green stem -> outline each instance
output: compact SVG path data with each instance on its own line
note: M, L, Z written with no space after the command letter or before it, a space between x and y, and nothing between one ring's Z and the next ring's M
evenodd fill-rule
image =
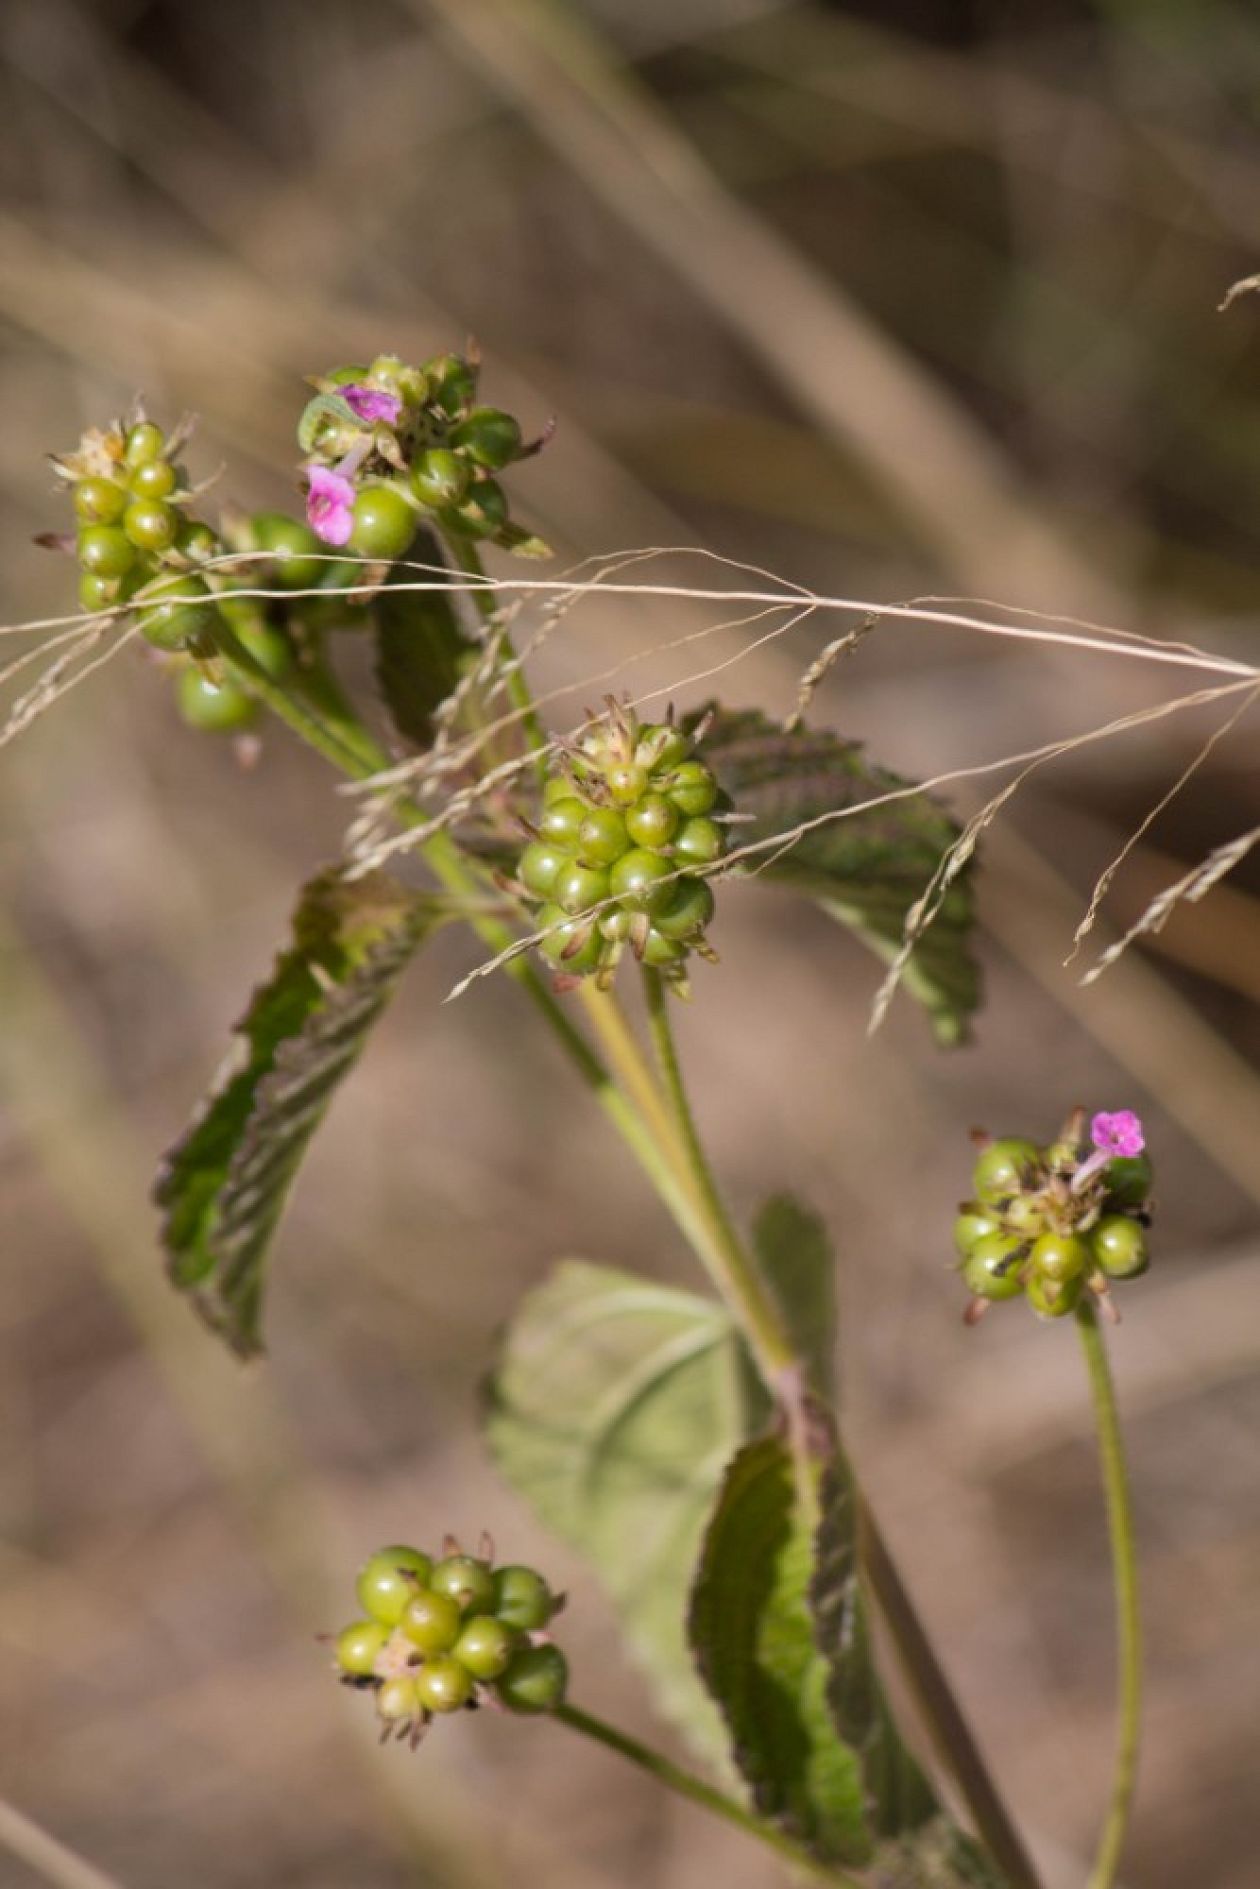
M1142 1636L1134 1527L1126 1464L1114 1386L1103 1336L1093 1304L1085 1298L1077 1309L1076 1320L1089 1374L1108 1514L1119 1644L1119 1720L1117 1754L1108 1811L1088 1889L1112 1889L1126 1835L1136 1780L1140 1738L1142 1682Z
M751 1835L791 1863L795 1868L807 1870L818 1879L841 1885L841 1889L862 1889L853 1876L823 1867L802 1848L759 1819L741 1804L669 1761L658 1752L575 1706L567 1704L559 1706L552 1715L571 1729L617 1753L679 1795Z
M668 996L660 972L645 966L643 972L649 1029L664 1088L673 1113L675 1127L693 1179L694 1192L705 1231L704 1259L716 1286L732 1310L748 1342L762 1376L772 1394L778 1396L798 1367L796 1350L781 1313L737 1234L722 1200L701 1141L684 1082L668 1010Z
M510 638L504 629L502 633L504 649L511 667L505 680L508 698L518 715L528 746L537 754L536 771L539 782L545 781L547 770L546 753L549 743ZM443 542L456 565L466 576L474 580L470 587L475 607L486 623L492 624L498 612L494 594L488 583L484 565L473 541L457 534L443 535Z

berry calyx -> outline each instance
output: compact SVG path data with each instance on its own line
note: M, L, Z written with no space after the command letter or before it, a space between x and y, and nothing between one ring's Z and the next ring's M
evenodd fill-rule
M123 529L133 545L142 550L161 553L174 545L180 524L179 513L161 498L135 498L123 515Z
M1018 1296L1025 1290L1020 1268L1026 1250L1020 1239L1001 1233L980 1235L972 1245L963 1267L964 1280L973 1294L983 1299L997 1301Z
M177 489L178 477L175 467L168 461L160 458L140 464L132 474L129 482L132 493L139 497L150 499L165 499Z
M250 535L256 548L271 554L273 562L268 575L277 587L296 590L315 588L329 566L323 543L309 525L281 513L265 512L254 515L250 521Z
M1035 1274L1042 1279L1062 1284L1078 1279L1090 1269L1090 1251L1085 1241L1073 1236L1047 1232L1035 1240L1031 1248L1030 1263Z
M522 430L513 416L496 408L481 406L473 408L452 430L449 437L451 445L461 450L479 465L492 471L502 469L520 456L522 445Z
M412 463L410 474L411 490L421 504L435 511L458 507L466 497L471 479L471 471L466 461L449 449L435 447L420 452Z
M954 1244L959 1257L965 1261L980 1238L1001 1232L1001 1223L997 1215L977 1206L964 1207L954 1222Z
M169 652L199 648L203 642L212 642L217 613L209 588L200 577L189 572L157 578L135 593L133 601L140 633L154 647Z
M95 576L112 579L121 577L130 571L136 560L136 547L119 526L102 524L87 527L79 532L77 542L78 561L84 570Z
M130 501L128 489L108 478L89 476L78 481L74 488L73 504L76 514L86 524L114 525L120 521Z
M1153 1169L1150 1159L1144 1152L1135 1156L1113 1158L1104 1166L1103 1176L1106 1187L1108 1204L1118 1208L1139 1208L1144 1205L1150 1193L1153 1181Z

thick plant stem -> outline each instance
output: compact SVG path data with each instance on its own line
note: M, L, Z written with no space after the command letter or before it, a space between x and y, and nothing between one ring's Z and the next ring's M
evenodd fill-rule
M801 1847L762 1821L738 1802L668 1760L658 1752L575 1706L564 1704L551 1715L571 1729L622 1756L674 1792L749 1834L787 1860L798 1870L808 1871L815 1879L839 1885L841 1889L862 1889L854 1876L822 1866Z
M1136 1781L1140 1741L1142 1682L1142 1636L1135 1537L1129 1486L1115 1393L1105 1342L1093 1305L1086 1298L1079 1306L1075 1316L1089 1374L1106 1499L1111 1549L1119 1647L1119 1720L1117 1754L1107 1815L1088 1889L1113 1889L1125 1840Z

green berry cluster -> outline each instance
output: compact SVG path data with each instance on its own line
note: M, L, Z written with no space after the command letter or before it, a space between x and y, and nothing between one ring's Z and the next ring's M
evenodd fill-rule
M185 471L175 458L182 442L178 431L169 437L152 421L141 415L83 435L77 452L52 459L55 471L70 485L77 527L74 548L80 569L79 596L84 608L98 610L125 604L135 610L141 633L161 650L194 648L210 639L215 615L211 594L197 567L222 548L212 528L187 514L193 495Z
M342 365L312 380L318 391L302 413L297 436L310 464L323 465L352 480L354 488L348 549L372 560L394 560L406 554L420 522L431 521L453 536L496 543L508 549L545 549L511 521L507 496L495 475L538 450L545 438L526 443L518 422L509 412L477 402L479 364L476 358L446 354L412 367L393 355L381 355L367 365Z
M372 1554L359 1573L356 1592L363 1615L334 1638L336 1666L343 1683L373 1691L384 1742L392 1733L417 1745L435 1716L481 1705L495 1705L521 1714L553 1711L564 1701L568 1664L545 1630L563 1603L534 1569L520 1565L493 1566L493 1546L484 1536L477 1556L467 1554L448 1536L440 1559L406 1545L385 1547Z
M1108 1310L1110 1284L1139 1276L1148 1266L1147 1235L1152 1168L1145 1151L1126 1156L1083 1150L1084 1112L1076 1110L1055 1142L1044 1146L1027 1139L975 1136L979 1151L972 1178L973 1197L962 1204L953 1230L961 1275L972 1296L967 1316L971 1323L993 1302L1024 1297L1040 1317L1054 1320L1071 1314L1088 1291Z
M565 752L560 768L545 784L541 812L517 864L517 883L529 900L542 902L535 919L542 954L555 966L562 989L592 974L606 986L626 948L685 992L685 965L690 952L712 957L705 933L714 911L714 896L704 874L721 860L727 847L725 829L714 816L722 797L714 774L696 754L694 740L671 721L641 725L633 713L612 702L607 715Z

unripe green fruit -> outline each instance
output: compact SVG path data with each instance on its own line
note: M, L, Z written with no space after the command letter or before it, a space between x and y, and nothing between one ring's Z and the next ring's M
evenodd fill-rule
M446 514L447 521L452 529L469 536L478 537L492 536L506 524L509 513L508 502L500 486L493 479L481 478L471 484L462 503Z
M476 1679L487 1681L498 1677L507 1667L517 1646L517 1635L511 1627L492 1615L476 1615L467 1622L453 1649L453 1657Z
M978 1206L965 1207L955 1219L953 1233L955 1249L961 1259L967 1259L979 1239L1002 1233L1001 1223L996 1215L989 1213Z
M1073 1143L1065 1141L1057 1141L1045 1147L1041 1152L1042 1163L1049 1171L1061 1173L1069 1172L1077 1165L1078 1151Z
M79 599L85 610L93 611L109 607L117 602L120 590L120 583L118 579L99 576L89 571L83 571L80 575L78 586Z
M542 789L542 802L545 808L561 799L574 797L573 785L565 774L555 774L548 778Z
M704 763L695 758L680 763L673 773L667 789L669 797L682 813L691 816L700 816L709 813L716 803L719 791L716 780L711 771Z
M568 854L545 840L539 840L528 845L521 854L517 867L517 876L526 889L537 898L546 899L550 897L559 871L571 862Z
M601 903L610 896L610 875L606 872L570 860L557 874L553 890L554 900L566 914L575 916Z
M203 732L228 734L242 732L256 721L260 712L258 702L229 678L214 682L198 668L192 667L183 671L178 678L176 690L179 713L189 725Z
M677 861L690 865L709 865L721 858L725 850L725 837L722 829L713 821L705 817L693 817L686 820L674 838L674 850Z
M1001 1200L1020 1191L1026 1178L1035 1172L1039 1159L1037 1147L1029 1141L1020 1139L997 1140L983 1151L977 1160L973 1174L973 1192L983 1202Z
M151 499L165 499L177 488L178 476L175 468L168 460L158 459L139 465L132 474L129 482L132 491L136 496Z
M657 927L652 927L644 943L642 962L649 967L660 968L675 964L687 958L687 950L685 945L662 934Z
M635 804L628 808L625 817L625 828L635 845L648 848L661 848L672 839L680 821L679 812L663 794L647 793Z
M539 949L559 970L575 975L584 975L597 969L601 961L603 941L597 927L588 920L568 917L556 903L542 907L537 920L537 929L546 934L539 942Z
M539 824L539 831L542 839L569 852L576 850L579 834L587 816L588 809L584 802L576 797L570 787L567 792L545 804Z
M336 1661L343 1671L355 1677L370 1677L374 1673L376 1659L389 1638L389 1629L376 1620L361 1620L346 1627L338 1636L335 1649Z
M209 589L200 577L190 572L158 578L137 591L133 600L140 632L153 646L168 652L186 649L211 640L218 617Z
M220 549L220 542L212 528L203 522L197 520L181 519L176 535L175 546L186 557L200 561L215 556Z
M1008 1200L1003 1209L1003 1225L1010 1232L1025 1237L1034 1237L1043 1232L1045 1224L1045 1213L1043 1204L1037 1197L1024 1194L1017 1194Z
M587 812L577 834L577 854L582 863L594 866L609 866L629 850L631 842L628 830L629 820L610 808L594 808Z
M428 508L438 510L458 507L467 495L471 476L467 463L451 451L441 448L431 448L419 453L413 462L410 473L411 487L416 498Z
M76 483L73 494L74 509L79 518L86 524L115 525L121 519L129 501L127 489L110 479L95 476L84 478Z
M538 1630L546 1626L555 1609L555 1601L546 1581L534 1570L526 1566L509 1564L498 1569L494 1576L494 1599L493 1610L498 1619L510 1627L526 1632Z
M303 522L276 511L254 514L250 521L250 531L254 547L271 554L275 565L269 575L276 587L296 590L318 586L328 567L327 557L317 555L327 549L315 532Z
M608 770L606 776L608 789L615 803L628 808L639 801L647 789L648 779L646 771L636 764L617 764Z
M1107 1189L1108 1205L1119 1207L1140 1207L1147 1200L1153 1181L1153 1169L1149 1159L1144 1153L1133 1157L1115 1157L1103 1169L1103 1178Z
M635 848L621 857L612 868L610 876L611 891L647 911L666 909L671 905L674 897L673 868L670 862L658 854L641 848Z
M1138 1276L1146 1271L1150 1263L1145 1233L1140 1224L1124 1215L1102 1217L1089 1236L1089 1245L1097 1265L1109 1278L1126 1279Z
M461 1630L462 1616L458 1601L451 1595L424 1588L417 1591L413 1588L400 1616L399 1625L404 1636L427 1656L445 1654L455 1645Z
M714 894L704 881L681 877L674 884L674 897L672 903L655 917L653 930L666 940L685 940L703 931L712 918L715 907Z
M690 755L690 739L676 727L667 723L645 725L641 728L635 751L635 759L640 765L653 772L671 771Z
M556 1646L546 1644L522 1648L496 1683L495 1690L502 1703L514 1712L537 1713L555 1710L564 1700L568 1674L567 1661Z
M428 1659L415 1675L414 1684L421 1705L425 1710L435 1713L449 1713L460 1709L468 1702L473 1690L473 1676L454 1657Z
M356 1587L357 1596L365 1614L389 1627L397 1625L406 1606L428 1579L432 1565L429 1557L409 1546L396 1545L381 1549L371 1556L360 1571Z
M113 579L121 577L131 569L136 557L136 548L120 527L111 525L87 526L79 532L77 542L77 558L84 570L96 576Z
M1081 1278L1090 1267L1090 1251L1083 1239L1046 1232L1034 1242L1031 1251L1031 1264L1037 1277L1062 1284Z
M963 1278L969 1289L978 1297L992 1301L1012 1299L1024 1290L1020 1275L1020 1257L1023 1244L1014 1237L998 1233L980 1236L971 1247L963 1268Z
M1028 1280L1025 1294L1034 1311L1042 1318L1053 1319L1067 1316L1075 1310L1081 1296L1083 1281L1078 1278L1062 1283L1034 1273Z
M452 445L465 452L478 464L492 471L504 468L519 456L522 443L521 428L513 416L501 410L486 406L474 408L452 431L450 438Z
M624 942L630 938L633 927L633 914L623 907L617 906L602 912L597 916L596 922L601 935L606 939L613 942Z
M421 1714L422 1706L415 1679L406 1677L387 1679L376 1692L376 1709L380 1718L391 1724L415 1719Z
M435 1594L446 1594L455 1601L465 1613L479 1614L491 1611L494 1598L494 1587L491 1569L487 1562L467 1555L452 1555L434 1565L429 1585Z
M128 506L123 519L123 528L133 544L143 550L161 552L171 547L175 542L181 518L175 508L160 499L137 498Z
M132 427L126 435L124 446L124 457L128 466L135 467L155 461L160 455L165 442L161 429L151 422L143 421Z
M472 403L476 393L477 372L474 366L462 357L446 354L426 363L425 374L432 390L431 399L449 416L456 416Z
M413 541L417 528L416 514L412 506L397 488L382 483L364 486L356 496L351 510L352 523L349 544L354 551L367 558L391 561L403 556Z
M362 382L368 378L369 370L367 363L341 365L331 370L321 378L335 386L354 385Z

